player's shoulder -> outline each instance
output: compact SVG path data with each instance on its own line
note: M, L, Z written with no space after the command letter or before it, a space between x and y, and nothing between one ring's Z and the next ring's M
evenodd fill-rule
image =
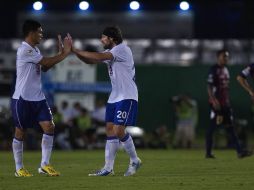
M31 46L30 46L26 43L24 42L23 41L18 49L18 54L25 54L33 51Z
M29 44L24 41L23 41L20 46L19 49L32 49L32 48Z
M122 43L119 44L113 47L112 50L114 49L115 50L125 50L129 48L127 45L128 44L126 44L122 42Z
M20 56L25 57L33 56L33 55L38 53L39 51L40 50L36 47L34 48L30 46L30 45L25 42L22 42L22 43L18 49L17 53L19 57Z
M124 55L128 52L128 48L126 44L122 43L119 44L113 47L110 51L113 55Z

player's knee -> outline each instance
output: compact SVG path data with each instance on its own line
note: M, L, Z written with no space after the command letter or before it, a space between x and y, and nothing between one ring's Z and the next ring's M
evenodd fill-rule
M53 122L42 122L44 123L40 123L44 133L50 134L54 134L54 132L55 126Z
M19 140L24 140L24 133L25 133L23 129L15 128L15 138Z
M49 132L53 134L55 129L55 127L54 123L50 123L48 127Z

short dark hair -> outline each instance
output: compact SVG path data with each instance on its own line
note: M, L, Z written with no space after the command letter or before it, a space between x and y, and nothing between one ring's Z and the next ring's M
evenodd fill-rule
M38 22L34 20L26 20L23 25L22 32L23 30L23 36L26 37L28 36L29 32L37 31L40 26L41 28L41 24Z
M218 50L216 53L217 57L218 57L223 53L227 53L229 51L226 49L220 49L222 50Z
M122 43L123 39L121 31L119 27L117 26L109 26L104 29L102 34L107 36L113 38L113 39L116 44L118 44Z

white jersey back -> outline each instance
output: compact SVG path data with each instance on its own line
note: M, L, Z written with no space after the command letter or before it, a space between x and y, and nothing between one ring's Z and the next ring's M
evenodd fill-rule
M132 53L129 47L123 43L120 44L112 48L109 52L111 52L114 58L113 60L109 61L104 61L107 63L109 76L110 76L112 86L112 90L110 95L109 98L108 103L113 103L126 99L133 99L137 101L138 101L138 92L137 87L135 81L135 70L133 58Z
M45 97L42 91L41 86L41 65L37 64L41 61L42 57L38 48L36 46L35 48L31 47L28 43L24 42L23 41L20 47L19 47L17 52L16 67L16 76L17 74L16 82L15 91L12 98L15 99L19 99L20 95L24 100L35 101L39 101L45 99Z

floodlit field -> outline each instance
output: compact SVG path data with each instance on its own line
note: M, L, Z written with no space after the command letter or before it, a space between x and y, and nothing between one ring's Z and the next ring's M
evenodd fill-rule
M63 174L59 177L50 177L42 176L37 173L37 169L40 161L40 152L25 152L24 161L26 168L35 175L30 178L18 178L14 177L14 162L11 152L0 152L0 190L37 190L41 189L68 190L84 189L99 190L105 189L118 190L132 190L136 189L141 190L175 190L179 189L194 190L202 189L207 190L213 189L232 190L249 190L254 188L254 157L242 159L236 158L235 152L230 150L218 151L214 151L218 159L212 160L204 159L204 150L138 150L139 155L143 162L143 165L137 174L131 177L123 177L123 174L127 167L128 163L128 158L122 150L118 153L115 165L115 176L101 177L88 177L88 173L100 168L103 164L104 160L104 150L94 151L54 152L52 158L52 165Z

